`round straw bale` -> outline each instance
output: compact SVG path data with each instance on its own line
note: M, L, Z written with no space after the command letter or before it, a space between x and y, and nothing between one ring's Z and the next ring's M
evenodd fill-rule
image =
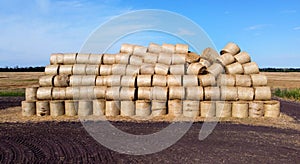
M134 45L133 55L140 56L145 56L147 51L147 47L141 46L136 45L135 47Z
M136 103L136 116L143 116L141 117L149 116L151 113L151 102L148 100L137 100Z
M188 66L187 70L187 74L190 75L197 75L202 74L206 71L206 67L199 63L192 63Z
M152 99L155 100L167 100L168 98L168 87L162 87L154 86L152 90Z
M127 65L125 64L113 64L112 67L112 74L115 75L125 75L126 73L126 69Z
M203 100L204 93L202 92L204 92L202 87L200 86L196 86L198 87L186 87L185 89L186 95L186 99L189 100Z
M218 52L215 50L211 48L207 48L203 50L201 57L204 59L208 60L210 63L214 63L219 56Z
M154 43L150 43L148 46L148 52L153 53L157 53L157 54L161 52L161 48L162 49L160 45Z
M66 100L65 103L65 115L68 116L75 116L77 115L78 107L78 101L70 100Z
M129 61L131 54L125 53L119 53L118 55L117 53L118 57L116 57L116 61L117 59L116 63L121 64L129 64Z
M37 99L40 100L49 100L53 97L51 97L52 93L52 87L39 87L37 90Z
M52 90L52 99L57 100L62 100L66 99L66 88L60 87L54 87Z
M199 84L198 80L198 76L194 75L183 75L183 81L182 79L183 83L182 81L184 87L198 86Z
M44 71L46 75L57 75L58 73L58 72L60 65L48 65L45 67L45 71Z
M138 92L137 90L138 94L138 99L141 100L151 100L152 96L152 88L150 87L138 87Z
M81 85L84 86L95 86L96 84L96 77L98 76L94 75L84 75L86 76L82 76L81 79Z
M246 87L250 87L252 85L251 78L249 75L235 75L236 83L235 85L238 86Z
M216 117L224 118L227 117L231 117L232 111L232 103L227 101L216 101Z
M185 100L183 102L183 116L188 117L196 117L200 115L200 105L199 101Z
M85 86L84 87L80 87L79 94L79 98L82 100L90 100L95 99L94 88L95 87Z
M270 87L266 86L264 87L254 87L254 99L257 100L270 100L271 98L271 91Z
M106 99L109 100L119 100L120 98L120 91L121 87L108 87L106 91Z
M264 104L264 117L267 117L276 118L280 116L280 102L275 100L271 100L273 101L265 101Z
M154 67L155 73L155 74L166 75L168 74L169 70L169 66L164 64L158 63L156 64L155 65L155 69Z
M166 115L167 114L167 110L155 110L151 111L151 116L155 117L160 116Z
M86 69L87 65L85 64L74 64L73 67L72 74L75 75L85 75L86 73Z
M50 64L53 64L51 65L56 64L63 64L64 62L64 54L60 53L53 53L52 55L51 53L50 60Z
M228 74L243 74L244 72L244 71L243 67L240 63L236 62L235 63L225 66L225 72Z
M86 73L84 74L89 75L99 75L100 65L87 65L86 68L86 72L85 70Z
M187 63L194 63L199 61L200 60L200 56L197 54L193 52L190 52L186 54L185 59Z
M185 88L180 86L170 86L169 89L169 99L171 100L175 99L179 99L180 100L185 99Z
M176 53L174 54L172 54L172 65L185 64L186 58L185 60L186 54L182 54Z
M94 94L96 99L105 99L106 98L106 94L107 86L97 86L95 87L94 88L93 92Z
M134 87L132 88L136 87L136 76L122 76L121 81L121 86L124 87Z
M193 118L198 117L200 115L200 111L187 111L183 110L183 116Z
M106 86L107 84L107 77L109 76L97 76L96 79L96 86Z
M249 103L249 117L254 118L256 118L263 117L264 113L264 105L263 101L252 101L250 102Z
M232 103L232 117L241 118L247 118L249 114L249 107L247 102L241 101L236 101Z
M39 79L39 86L53 86L54 84L54 79L55 75L43 75L45 76L40 76Z
M121 107L120 111L120 115L125 116L134 116L135 114L135 101L121 101L121 105L120 109Z
M163 75L153 75L152 82L152 86L157 86L166 87L167 85L167 76Z
M64 101L51 101L49 102L50 110L50 115L54 117L63 115L65 114L65 110Z
M153 75L155 72L155 65L149 64L143 64L140 68L140 73L143 75Z
M151 87L152 81L152 75L138 75L137 78L137 86L140 87Z
M254 62L249 62L251 63L247 63L242 65L244 72L244 74L258 74L259 73L259 69L258 65Z
M104 99L95 99L97 100L93 100L93 115L98 116L104 116L105 114L105 105L106 103Z
M175 45L164 43L163 43L161 47L162 48L161 51L167 53L171 54L175 53Z
M65 75L57 75L56 77L55 75L53 82L55 87L67 87L69 84L70 79L69 76Z
M135 100L136 98L136 88L122 87L120 90L120 100Z
M236 80L234 75L228 74L220 74L217 79L217 82L218 86L235 86Z
M220 74L224 72L224 69L222 65L218 63L215 63L211 65L211 66L207 68L207 72L211 74L216 77Z
M189 46L186 44L176 44L175 47L175 53L179 53L184 54L188 53L189 49Z
M64 65L72 65L76 63L76 61L77 53L65 53L64 56L63 61Z
M241 64L243 64L251 62L251 59L248 53L243 51L244 52L241 52L234 56L235 60Z
M228 42L230 43L226 43L228 44L222 49L220 53L221 55L225 53L232 53L230 54L235 55L239 53L240 51L240 49L238 45L232 42Z
M36 112L37 116L43 116L50 115L50 110L49 101L37 101L36 104Z
M129 61L130 59L129 63L132 65L136 65L141 66L143 63L143 57L138 56L134 55L130 56L130 57Z
M36 114L36 102L34 101L23 101L21 102L22 108L22 116L32 116Z
M199 63L207 68L210 66L211 66L211 64L208 60L201 58L199 61Z
M100 54L90 54L88 61L88 63L86 64L98 65L102 64L102 56L104 55Z
M140 72L140 66L134 65L127 65L126 69L126 73L124 74L129 75L138 75Z
M39 88L35 87L28 87L30 88L26 88L25 91L25 100L28 101L33 101L37 100L37 89Z
M86 100L79 100L78 103L78 116L88 116L93 114L93 105L92 101Z
M116 55L114 54L103 54L102 61L103 64L112 65L112 64L116 64Z
M120 51L121 53L125 53L132 54L134 49L134 45L130 44L127 44L125 43L121 45Z
M108 116L118 116L120 113L120 101L106 101L105 108L106 106L105 111L105 115Z
M207 75L199 75L198 77L200 85L204 87L209 86L215 86L216 84L216 80L214 75L210 74L205 74Z
M226 53L222 55L217 58L216 61L223 65L224 66L226 66L235 62L235 59L233 55L229 53Z
M144 59L143 58L144 63L154 64L158 62L158 54L147 52L149 53L145 53L147 54L143 57Z
M220 92L220 88L218 87L204 87L204 100L219 100L220 98L220 94L221 96Z
M250 101L252 101L254 97L254 89L250 87L237 87L238 97L239 100Z
M183 104L182 100L169 100L168 103L168 114L172 116L178 116L182 115L183 111Z
M204 101L200 102L200 109L201 117L209 118L211 117L215 117L216 115L216 102L212 101Z
M153 114L153 111L162 110L166 111L167 109L167 101L163 100L152 100L151 109Z
M60 65L59 69L59 73L57 74L62 75L72 75L73 65Z
M167 75L167 85L170 86L182 86L182 76L180 75Z
M78 53L76 59L76 63L79 64L88 64L89 60L90 54L86 53Z
M185 65L186 64L178 64L176 65L170 65L170 69L169 67L170 71L170 74L173 75L184 75L185 73L185 68L186 70Z
M266 86L268 83L268 81L266 76L262 74L251 74L250 76L251 78L252 86Z
M80 88L78 87L66 87L66 99L70 100L73 99L78 99L80 95Z
M221 97L220 95L221 99L221 100L225 100L234 101L238 100L238 91L236 87L225 86L221 86L220 89Z
M163 52L161 52L160 54L159 52L158 59L158 63L166 64L167 65L171 65L172 61L172 54L167 53Z
M100 68L100 75L103 76L112 75L112 65L101 65Z

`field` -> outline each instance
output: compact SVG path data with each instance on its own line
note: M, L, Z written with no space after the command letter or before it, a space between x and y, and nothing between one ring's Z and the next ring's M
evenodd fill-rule
M38 85L38 78L44 73L4 73L0 72L0 108L0 163L32 163L33 161L43 163L51 161L58 163L60 162L71 163L150 163L154 162L173 163L256 163L260 162L267 163L293 163L300 160L300 104L296 102L281 100L281 107L282 113L280 117L275 119L268 119L264 118L254 119L230 119L220 120L216 128L209 137L202 141L198 140L199 132L203 124L203 119L199 118L183 121L195 121L189 130L177 143L162 151L153 154L136 156L119 153L111 150L98 143L86 132L78 117L71 117L61 116L53 119L51 116L43 117L21 117L20 101L24 100L23 96L19 97L15 97L16 93L24 93L24 88ZM136 121L126 118L119 117L115 118L107 118L115 127L129 133L139 135L151 134L160 130L171 124L173 118L165 117L144 121L140 120ZM300 73L264 73L268 78L268 82L272 89L278 88L285 89L300 88ZM95 122L99 121L92 117L89 117ZM12 97L2 97L10 94ZM170 131L170 135L174 132Z

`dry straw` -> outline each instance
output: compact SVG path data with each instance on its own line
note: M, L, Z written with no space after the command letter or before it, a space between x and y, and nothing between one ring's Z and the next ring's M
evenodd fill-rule
M95 99L97 100L93 100L93 115L96 116L104 116L105 114L105 105L106 103L104 99Z
M45 71L44 71L46 75L57 75L58 73L59 67L61 66L57 65L48 65L45 67Z
M120 53L116 55L120 56L116 58L118 59L117 60L116 63L121 64L129 64L129 61L131 54L125 53Z
M132 54L134 49L134 45L130 44L125 44L127 43L123 44L122 43L120 51L121 53L125 53Z
M169 86L169 99L171 100L178 99L180 100L185 99L185 88L180 86Z
M171 65L172 59L172 54L161 52L160 54L159 52L158 59L158 63L166 64L167 65Z
M230 74L220 74L217 79L217 82L218 86L235 86L236 82L235 76Z
M57 74L62 75L72 75L73 65L60 65L59 69L59 73Z
M89 60L90 54L78 53L76 59L76 63L79 64L88 64Z
M40 100L49 100L53 97L51 97L52 93L52 87L39 87L37 90L37 99Z
M166 75L168 74L169 70L169 65L161 64L162 63L159 63L155 64L155 69L154 67L155 73L155 74Z
M68 116L75 116L77 115L78 105L78 101L70 100L66 100L65 103L65 115Z
M96 86L106 86L107 84L107 77L109 76L97 76L96 79Z
M236 62L235 63L225 66L225 72L228 74L243 74L244 72L244 71L243 67L240 63Z
M209 86L214 86L216 85L216 81L215 77L211 74L207 74L205 75L199 75L198 77L200 85L204 87Z
M134 116L135 114L135 101L121 101L120 114L120 115L125 116Z
M152 111L151 115L155 117L158 116L166 115L167 111L167 101L161 100L153 100L151 106L151 113Z
M179 64L175 65L170 65L170 74L173 75L184 75L185 73L185 65L183 64Z
M136 87L136 76L122 76L121 79L121 86L124 87L134 87L132 88Z
M54 117L61 116L65 114L65 110L64 101L51 101L49 102L50 108L50 115Z
M153 75L155 72L155 65L149 64L143 64L140 68L140 74L145 75Z
M192 63L188 66L187 70L187 74L190 75L197 75L202 74L206 71L206 67L199 63Z
M240 63L243 64L251 62L251 59L248 53L246 52L242 52L238 53L238 54L234 56L235 60Z
M239 53L240 51L240 49L238 45L234 43L230 42L228 43L227 44L227 45L222 49L220 53L221 55L225 53L232 53L230 54L235 55Z
M218 63L215 63L211 65L211 66L207 68L207 72L211 74L216 77L220 74L224 72L224 69L222 65Z
M152 86L157 86L166 87L167 85L167 76L163 75L153 75L152 84Z
M254 89L250 87L237 87L238 97L239 100L250 101L252 101L254 97Z
M78 103L78 116L88 116L93 114L93 105L92 101L86 100L79 100Z
M241 118L247 118L249 114L249 107L247 102L241 101L235 101L237 102L233 102L232 105L232 117Z
M33 101L37 100L37 89L39 88L35 87L28 87L30 88L26 88L25 91L25 100L28 101Z
M199 84L198 80L198 76L196 75L183 75L183 80L182 82L184 87L198 86Z
M77 53L65 53L64 56L63 61L64 65L72 65L76 63Z
M136 88L122 87L120 90L120 100L135 100L136 98Z
M21 106L22 104L22 116L32 116L36 114L36 102L34 101L22 101Z
M91 100L95 98L94 91L94 87L92 86L83 86L85 87L80 87L79 94L79 98L83 100Z
M66 88L64 87L54 87L52 90L52 99L57 100L65 100L66 98Z
M171 116L178 116L182 115L183 111L183 104L182 100L169 100L168 103L168 114Z
M98 65L102 64L102 59L103 55L101 54L90 54L88 61L88 63L86 64Z
M161 47L162 48L161 51L167 53L171 54L175 53L175 45L163 43Z
M138 92L137 90L138 94L138 99L141 100L151 100L152 96L152 88L150 87L138 87Z
M82 75L73 75L71 76L70 77L70 81L69 82L70 86L80 86L81 84L82 79Z
M147 47L141 46L136 45L135 47L134 45L133 55L142 56L144 56L145 55L147 51Z
M262 101L252 101L250 102L249 103L249 117L252 118L256 118L263 117L264 113L264 102Z
M100 66L98 65L87 65L86 67L85 74L88 75L99 75L100 71L98 70L100 70Z
M186 99L189 100L199 100L197 101L203 100L204 95L204 91L202 87L200 86L196 86L198 87L186 87L185 90Z
M203 117L208 118L217 116L216 115L216 103L213 101L202 101L200 104L201 117Z
M231 117L232 111L232 103L228 101L216 101L216 117L224 118L229 117Z
M161 48L162 50L161 46L155 43L150 43L148 46L148 52L159 54L157 53L161 52Z
M132 65L127 65L126 69L126 73L124 74L129 75L138 75L140 72L140 66Z
M200 105L199 101L188 100L184 100L183 103L183 116L188 117L196 117L200 115Z
M81 85L84 86L95 86L96 84L96 80L97 76L95 75L87 75L85 76L81 76Z
M138 75L137 78L137 86L140 87L151 87L152 81L152 75Z
M154 88L153 86L152 93L152 99L155 100L167 100L168 98L168 87L161 87L155 86Z
M208 48L204 49L201 56L202 58L207 60L211 63L214 63L219 56L218 52L211 48Z
M111 76L107 76L107 86L121 86L121 81L122 75L109 75Z
M271 101L265 101L264 104L264 113L265 111L264 116L267 117L276 118L280 116L280 102L278 101L273 100Z
M121 87L108 87L106 91L106 99L109 100L119 100L120 96L120 91Z
M86 69L87 65L85 64L74 64L73 67L72 74L75 75L85 75L86 73Z
M138 116L145 117L150 115L151 113L151 102L148 100L137 100L136 103L136 116Z
M235 101L238 100L238 91L236 87L225 86L221 86L220 89L221 96L221 100L231 101Z
M179 53L184 54L188 53L189 48L188 45L184 44L176 44L175 47L175 53Z
M264 86L266 87L255 87L254 90L255 95L254 98L256 100L270 100L271 98L271 91L270 87Z
M265 75L259 74L251 74L250 76L251 78L252 86L266 86L268 82L267 77Z
M100 68L100 75L103 76L107 76L112 74L112 65L101 65Z
M49 101L37 101L36 104L36 115L39 116L45 116L50 115L50 110Z
M236 86L247 87L253 86L252 85L251 77L248 75L235 75L236 82Z
M204 87L204 100L219 100L220 98L220 88L218 87Z
M247 63L242 65L244 72L244 74L258 74L259 73L259 69L258 65L254 62L249 62L251 63Z
M65 87L69 86L69 83L70 79L68 75L57 75L56 77L55 75L53 82L55 87Z
M235 62L235 59L233 55L229 53L226 53L222 55L217 58L216 61L223 65L224 66L226 66Z
M198 54L191 52L189 53L187 53L185 57L186 62L189 63L194 63L199 61L200 60L200 56Z
M106 105L105 111L105 115L108 116L118 116L120 113L120 101L106 101L105 107Z
M71 99L78 99L80 94L80 88L78 87L66 87L66 99L70 100Z
M210 66L211 66L211 64L208 60L201 58L199 62L201 64L207 68Z
M167 78L167 85L170 86L181 86L182 84L182 76L180 75L168 75Z
M94 87L94 88L93 92L96 99L105 99L106 98L106 94L107 86L98 86Z
M103 54L102 61L103 64L108 65L116 64L116 55L114 54Z
M139 66L143 64L143 58L139 56L133 55L129 57L131 58L129 59L130 61L128 62L132 65L138 65Z
M158 62L158 54L147 52L149 53L145 53L147 54L144 56L144 63L154 64Z
M63 64L64 62L64 54L60 53L53 53L52 55L51 53L50 60L50 64L54 65L55 64Z
M186 61L185 56L186 58L186 53L182 54L178 53L176 53L172 55L172 65L185 64Z

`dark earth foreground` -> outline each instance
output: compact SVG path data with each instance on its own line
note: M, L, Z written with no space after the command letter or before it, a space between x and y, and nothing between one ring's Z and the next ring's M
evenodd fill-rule
M174 145L160 152L154 154L137 156L122 154L111 150L103 146L93 139L85 130L80 122L41 122L37 123L0 123L0 163L65 163L162 163L260 163L299 163L300 159L300 131L289 129L281 129L269 127L224 123L219 123L210 136L203 141L198 140L198 135L203 123L194 123L188 132ZM147 123L113 122L113 125L122 130L134 134L150 134L158 131L170 124L165 122ZM299 104L295 103L282 101L282 112L294 118L299 121L300 117L299 112ZM13 106L17 103L19 107L21 98L8 99L0 99L0 107L7 106L5 107Z

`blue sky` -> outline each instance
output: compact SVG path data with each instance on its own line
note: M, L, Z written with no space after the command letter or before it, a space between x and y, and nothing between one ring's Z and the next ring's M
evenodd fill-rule
M249 52L253 61L257 62L261 67L299 67L300 55L300 1L296 0L292 1L288 0L266 0L260 1L256 0L248 1L239 0L213 1L209 0L161 1L156 0L148 1L129 0L125 1L113 0L95 1L73 0L50 1L52 0L0 0L0 67L11 66L42 66L48 64L51 52L78 52L91 33L97 29L103 23L121 14L137 10L146 9L159 9L166 10L180 14L190 19L203 28L219 50L229 41L235 42L240 46L242 50ZM140 34L130 36L123 41L132 41L136 38L136 44L146 44L152 38L146 33L138 33ZM153 40L153 42L171 42L178 41L174 37L161 34L160 40ZM166 20L166 24L171 23Z

